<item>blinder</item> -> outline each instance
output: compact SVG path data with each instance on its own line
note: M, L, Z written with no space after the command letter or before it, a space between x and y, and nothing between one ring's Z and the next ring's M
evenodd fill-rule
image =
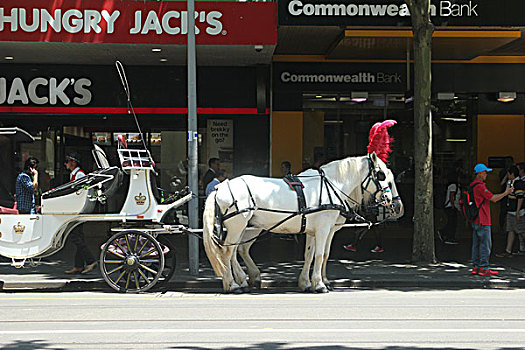
M380 170L375 173L375 176L378 181L385 181L386 179L386 174L381 170Z

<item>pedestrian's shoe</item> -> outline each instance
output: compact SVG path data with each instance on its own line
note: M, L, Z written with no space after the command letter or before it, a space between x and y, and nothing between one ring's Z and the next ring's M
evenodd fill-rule
M479 270L479 268L475 266L472 268L472 272L470 272L474 275L477 275Z
M443 243L450 245L456 245L459 243L455 240L445 240L445 242Z
M497 276L499 275L499 271L492 270L488 269L484 269L480 267L478 270L478 275L485 276Z
M356 252L358 250L351 244L347 244L349 245L344 245L343 248L348 251L352 252Z
M82 272L82 268L79 268L75 267L69 270L64 271L65 274L77 274Z
M499 258L512 258L513 256L513 254L506 251L504 251L504 252L496 254L495 256Z
M97 262L95 261L94 263L87 265L86 266L81 272L82 274L86 274L90 272L97 266Z
M521 256L525 256L525 251L521 250L520 249L517 253L517 255Z
M377 246L370 251L373 253L380 253L384 252L384 249L382 247L378 246Z

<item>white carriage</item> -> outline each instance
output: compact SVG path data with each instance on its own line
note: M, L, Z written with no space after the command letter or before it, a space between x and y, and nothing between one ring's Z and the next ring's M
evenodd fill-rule
M117 149L121 167L110 166L104 151L95 144L93 153L98 169L77 180L62 185L42 194L41 201L41 210L36 214L0 214L0 255L11 258L14 266L22 266L26 259L50 256L63 248L69 233L77 226L87 222L115 222L119 224L111 230L115 232L102 246L99 263L102 274L107 283L115 290L123 292L139 292L148 290L158 282L169 279L174 272L175 256L173 248L167 240L160 239L161 234L177 232L173 219L174 211L192 198L192 193L183 193L173 194L166 199L160 199L156 185L154 163L148 150L121 148ZM119 208L114 211L107 208Z

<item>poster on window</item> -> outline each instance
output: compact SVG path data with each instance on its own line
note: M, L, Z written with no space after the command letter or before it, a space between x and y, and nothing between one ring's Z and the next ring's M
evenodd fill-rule
M215 119L207 120L207 149L208 159L213 158L219 158L222 169L226 170L228 179L232 177L233 169L233 120Z

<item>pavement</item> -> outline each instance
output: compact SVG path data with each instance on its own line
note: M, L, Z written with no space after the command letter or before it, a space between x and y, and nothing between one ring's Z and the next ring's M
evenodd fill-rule
M507 288L525 288L525 256L515 256L511 258L494 258L494 252L500 252L498 244L494 244L491 268L500 271L500 276L494 277L471 275L470 254L471 240L467 232L459 237L459 245L445 245L436 239L436 256L439 262L432 264L419 264L410 262L411 250L411 232L400 233L388 237L383 236L384 253L373 253L369 250L375 245L374 234L368 235L358 244L358 252L347 252L341 247L352 239L354 233L338 233L334 238L330 260L327 269L327 275L335 288L386 289L419 289L423 290L436 289ZM113 291L103 279L98 269L86 275L67 275L62 272L72 267L74 247L67 245L62 251L41 261L27 262L23 268L13 268L7 259L0 260L0 290L4 292L39 291ZM278 288L289 291L298 291L297 280L302 267L304 240L284 239L280 236L273 236L255 244L252 248L252 256L262 272L262 290ZM162 286L156 287L151 291L222 292L221 280L215 276L205 255L201 249L199 272L196 276L189 273L188 258L184 253L187 249L187 236L178 236L174 242L177 249L177 266L173 278ZM504 240L495 236L495 240L501 240L501 247Z

